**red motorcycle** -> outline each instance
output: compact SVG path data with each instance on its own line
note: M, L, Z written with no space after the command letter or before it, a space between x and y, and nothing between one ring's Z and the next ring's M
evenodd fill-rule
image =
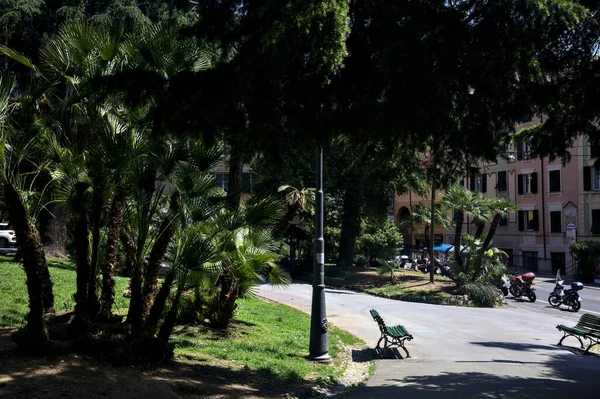
M536 300L535 288L532 286L536 283L533 281L535 278L535 274L531 272L528 272L521 275L516 274L509 280L510 286L508 290L513 297L517 299L521 298L522 296L526 296L531 302L535 302Z

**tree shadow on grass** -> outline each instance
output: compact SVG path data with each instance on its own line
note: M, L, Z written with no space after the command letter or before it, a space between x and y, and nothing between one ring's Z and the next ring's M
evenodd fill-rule
M283 378L266 369L252 370L246 367L235 370L228 367L202 365L197 362L184 360L173 361L157 367L131 366L114 366L100 360L74 355L43 359L9 354L0 355L0 397L21 399L36 397L95 398L135 398L154 399L190 397L248 398L259 397L280 397L290 394L300 397L314 396L317 392L312 384L297 378Z

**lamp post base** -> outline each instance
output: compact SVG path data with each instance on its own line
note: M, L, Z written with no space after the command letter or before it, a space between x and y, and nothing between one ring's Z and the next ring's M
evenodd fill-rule
M334 362L328 353L325 353L325 354L317 356L315 356L309 355L307 358L312 361L314 361L320 363L330 364Z

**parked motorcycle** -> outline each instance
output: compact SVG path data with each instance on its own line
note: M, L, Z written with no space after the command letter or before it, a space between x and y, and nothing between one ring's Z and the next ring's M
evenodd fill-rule
M509 282L510 284L508 290L513 297L517 299L521 298L522 296L526 296L531 302L535 302L537 297L536 297L534 285L535 274L531 272L528 272L521 275L517 274L513 275Z
M581 307L581 299L577 291L583 290L583 284L579 282L571 282L571 289L564 290L564 280L560 279L560 274L557 273L555 288L548 298L548 301L551 306L558 309L560 305L564 305L574 312L577 312Z

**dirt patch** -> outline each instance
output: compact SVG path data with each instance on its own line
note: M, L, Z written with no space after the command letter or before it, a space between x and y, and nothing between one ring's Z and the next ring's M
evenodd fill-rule
M386 286L389 285L389 276L378 274L378 270L373 268L353 269L343 280L337 279L326 279L326 282L331 285L342 286L348 289L355 289L363 291L368 289ZM441 281L437 280L432 283L429 282L429 276L421 273L405 270L399 270L397 273L397 281L396 285L401 286L406 292L423 291L437 291L449 294L454 294L456 287L453 281Z
M180 359L158 366L144 366L138 365L116 366L95 358L73 354L56 357L39 358L19 355L12 351L0 354L0 397L8 399L52 398L125 398L138 399L201 398L299 398L330 395L362 382L367 378L370 364L363 359L354 362L349 348L345 359L347 370L338 386L323 386L311 381L287 380L267 372L257 371L233 364L206 365L201 361Z

